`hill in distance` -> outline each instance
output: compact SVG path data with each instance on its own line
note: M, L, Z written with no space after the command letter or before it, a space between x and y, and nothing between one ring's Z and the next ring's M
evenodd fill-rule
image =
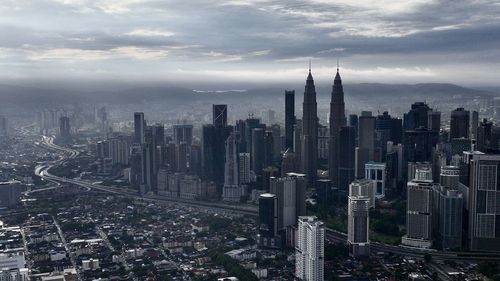
M253 99L251 100L282 98L286 88L275 87L227 90L215 90L191 89L173 86L133 87L127 89L86 91L77 89L65 88L56 88L25 86L20 86L0 84L0 96L3 105L29 108L47 105L59 105L77 103L105 104L109 103L118 104L128 104L164 101L175 103L180 102L184 103L200 101L205 102L226 100L230 103L239 100ZM357 84L347 84L343 86L347 98L386 99L417 98L437 99L462 98L471 99L477 97L483 98L497 96L496 91L480 90L463 87L452 84L428 83L418 84L394 84L361 83ZM331 86L321 85L316 88L319 99L330 97ZM303 92L303 86L295 89L298 101Z

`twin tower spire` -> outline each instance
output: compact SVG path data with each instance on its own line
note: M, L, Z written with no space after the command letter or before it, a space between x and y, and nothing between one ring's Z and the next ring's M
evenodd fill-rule
M316 94L314 82L311 71L311 61L309 61L309 71L306 82L304 94L301 145L301 155L302 169L305 174L309 186L314 186L317 177L318 147L318 124ZM345 113L344 96L342 84L339 72L339 64L337 60L337 71L332 89L330 108L330 129L329 166L329 174L333 184L337 187L338 167L338 132L342 126L345 126Z
M334 81L338 81L337 80L341 82L341 78L339 72L339 61L337 58L337 62L336 73ZM311 60L309 60L308 76L307 77L306 81L313 81L313 79L311 71Z

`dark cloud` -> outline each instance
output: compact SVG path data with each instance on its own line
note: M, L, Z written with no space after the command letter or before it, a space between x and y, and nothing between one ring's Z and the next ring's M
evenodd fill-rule
M371 80L376 78L414 81L427 80L468 83L497 83L490 70L499 66L498 60L500 40L500 4L496 1L479 0L473 1L453 1L419 0L404 3L385 0L378 1L375 5L364 1L350 0L313 0L309 1L289 0L205 0L183 1L133 0L41 0L37 1L19 0L5 0L0 5L0 73L9 76L66 75L68 67L74 70L74 75L131 77L139 72L152 78L166 76L176 79L226 79L227 75L239 73L239 79L253 81L263 77L258 73L283 73L283 80L296 79L308 59L312 57L320 77L327 74L336 58L340 57L348 73L358 80ZM471 69L476 70L483 81L468 81ZM280 79L279 75L268 75L269 79ZM395 78L390 77L392 68ZM36 69L45 69L39 74Z

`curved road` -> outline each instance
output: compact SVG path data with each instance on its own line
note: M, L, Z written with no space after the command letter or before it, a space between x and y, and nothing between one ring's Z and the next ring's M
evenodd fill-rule
M180 199L180 198L171 199L153 195L141 196L136 193L124 189L96 184L87 181L71 179L56 176L49 173L49 169L60 164L69 159L73 159L77 157L79 152L72 149L59 146L53 143L53 137L43 136L42 145L49 149L62 152L63 156L58 160L39 165L35 170L35 174L43 178L53 182L73 184L88 189L93 189L109 193L131 197L151 202L168 203L176 203L196 207L202 207L214 210L228 212L235 212L241 214L256 216L258 215L258 208L254 206L244 205L245 206ZM371 242L371 248L372 252L382 252L395 254L411 258L422 258L427 254L431 254L433 260L446 260L475 262L480 261L496 261L500 260L500 253L474 252L459 252L430 250L406 247L401 245L397 246L376 242ZM346 243L347 239L347 234L327 228L326 231L326 238L337 243Z
M66 183L72 184L89 189L93 189L105 192L132 197L146 201L155 202L174 203L178 203L195 207L204 207L222 211L233 211L241 214L245 214L254 216L258 214L258 209L254 206L242 206L200 201L182 199L178 198L172 199L154 195L140 196L135 192L115 187L101 185L83 180L70 179L56 176L48 172L51 168L61 164L69 159L75 159L79 154L79 152L75 150L59 146L53 143L53 138L44 136L43 137L41 145L49 149L63 152L63 156L61 159L41 164L35 167L35 174L43 178L53 182Z

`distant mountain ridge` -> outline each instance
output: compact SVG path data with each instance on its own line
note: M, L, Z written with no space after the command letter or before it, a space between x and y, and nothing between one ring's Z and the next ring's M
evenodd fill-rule
M362 83L356 84L347 85L345 91L355 95L359 95L368 94L372 91L389 95L400 94L405 94L428 95L431 97L437 95L443 95L450 96L463 95L472 97L475 96L494 96L495 93L483 90L479 90L468 88L453 84L443 83L430 83L408 84L391 84L369 83Z
M50 104L87 103L107 103L126 104L155 102L168 99L169 102L205 101L217 100L250 99L269 98L282 98L285 88L275 87L232 90L214 90L190 89L172 86L134 87L123 90L89 91L83 91L76 89L57 88L53 89L0 84L0 98L3 105L30 106L37 106ZM415 97L424 97L445 99L460 96L467 98L497 96L495 92L464 87L453 84L437 83L403 84L358 83L360 84L347 84L343 86L347 97L386 98ZM317 87L318 98L325 98L329 96L331 91L331 86L322 85ZM303 87L295 89L298 97L302 95Z

